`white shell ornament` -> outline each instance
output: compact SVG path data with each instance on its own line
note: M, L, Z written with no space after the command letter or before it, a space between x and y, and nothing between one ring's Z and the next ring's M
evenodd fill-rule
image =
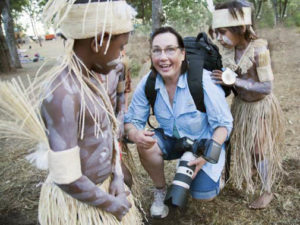
M222 80L226 85L230 85L234 84L236 80L237 74L230 69L228 68L226 68L224 72L222 74Z

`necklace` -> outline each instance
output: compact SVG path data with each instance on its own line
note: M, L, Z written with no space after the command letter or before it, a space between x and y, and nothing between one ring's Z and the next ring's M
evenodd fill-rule
M253 41L251 41L243 53L238 63L235 60L235 48L230 49L223 47L221 49L222 58L223 66L232 70L235 71L240 68L242 73L246 73L248 70L248 69L252 67L254 59L254 48Z

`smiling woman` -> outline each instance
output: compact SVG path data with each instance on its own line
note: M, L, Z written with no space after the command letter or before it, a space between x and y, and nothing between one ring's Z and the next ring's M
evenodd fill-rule
M168 206L163 203L166 195L166 184L164 174L164 160L178 159L183 155L183 151L178 152L175 147L184 138L188 138L192 140L211 139L207 147L214 145L219 147L220 157L216 164L211 164L200 157L190 162L190 166L195 166L193 180L189 190L193 198L198 199L211 199L217 196L219 192L219 181L221 172L223 168L225 159L224 146L223 144L230 132L232 127L232 118L222 88L214 84L211 79L209 71L203 69L203 79L204 101L206 113L200 112L197 108L189 90L187 79L188 74L187 69L187 61L182 37L172 27L163 27L156 30L153 34L150 40L151 50L151 72L144 77L138 85L133 96L128 112L125 116L125 130L128 138L136 144L142 165L148 173L155 186L154 197L154 201L150 209L151 216L157 218L163 218L167 216L169 211ZM153 110L160 127L151 131L145 131L144 128L150 112L150 105L145 92L145 88L149 75L154 73L155 87L157 94Z

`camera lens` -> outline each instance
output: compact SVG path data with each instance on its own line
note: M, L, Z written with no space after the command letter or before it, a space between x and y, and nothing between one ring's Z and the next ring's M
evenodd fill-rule
M195 166L188 166L188 163L196 158L192 152L185 152L181 158L174 178L171 186L167 194L165 199L165 203L170 205L182 207L185 206L187 200L189 188L192 181L192 177L194 173Z

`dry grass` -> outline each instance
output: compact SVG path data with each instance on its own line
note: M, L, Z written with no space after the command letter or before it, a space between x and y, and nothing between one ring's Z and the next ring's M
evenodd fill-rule
M275 30L262 30L258 33L268 39L271 44L271 50L275 79L275 92L285 113L287 131L286 129L284 167L287 172L279 184L276 195L269 208L262 210L248 210L248 204L256 196L246 195L242 191L238 191L229 183L216 199L210 202L198 202L190 200L186 210L171 210L170 214L165 220L148 220L147 224L159 225L164 224L193 225L199 224L234 225L293 225L300 224L300 159L299 155L300 145L300 118L299 114L300 100L300 79L299 75L300 50L300 34L293 29L280 28ZM0 141L0 147L0 214L0 224L28 224L37 224L37 207L40 188L38 184L44 179L45 173L34 169L23 159L30 144L26 144L8 141ZM149 177L141 166L134 145L130 145L138 173L136 175L140 188L140 199L144 209L148 213L152 197L152 184ZM136 64L141 65L147 61L147 53L149 48L147 36L134 36L130 41L127 51L129 56ZM50 41L42 50L38 47L31 51L45 51L40 55L57 55L61 53L61 45ZM39 64L32 63L24 66L24 68L8 75L0 75L2 79L10 79L13 75L33 74ZM166 162L166 176L169 184L174 176L174 162ZM134 85L139 81L140 76L134 80Z

